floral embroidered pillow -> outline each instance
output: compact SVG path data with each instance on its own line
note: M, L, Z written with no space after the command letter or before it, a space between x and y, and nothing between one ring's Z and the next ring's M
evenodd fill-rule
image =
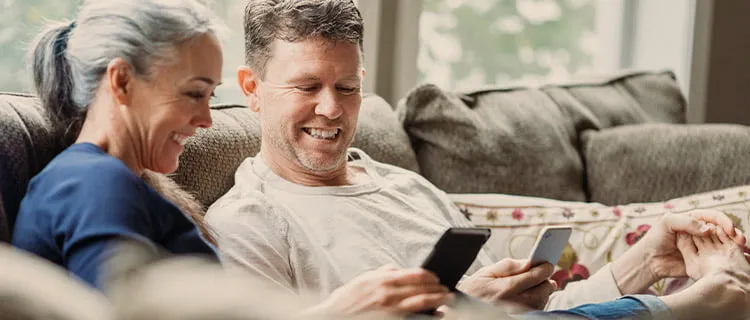
M710 209L725 212L734 222L736 227L746 233L750 228L750 185L677 198L665 202L634 204L610 207L595 203L566 202L535 198L495 195L499 199L494 201L487 195L451 195L455 204L475 225L492 228L493 234L487 244L498 257L526 258L540 230L547 225L571 225L574 231L552 277L562 287L573 281L585 279L621 255L647 233L650 228L667 212L683 213L696 209ZM664 295L678 291L691 282L687 279L665 279L653 285L647 292L658 295Z

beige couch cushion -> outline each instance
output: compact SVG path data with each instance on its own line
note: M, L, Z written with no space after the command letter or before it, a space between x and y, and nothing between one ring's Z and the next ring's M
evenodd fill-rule
M750 184L750 127L735 125L691 125L643 124L586 132L582 138L582 151L587 169L587 181L591 194L591 201L612 205L636 202L662 201L683 195L741 185Z
M446 92L432 85L422 85L411 91L398 107L399 116L412 140L422 174L441 189L453 193L500 193L537 196L565 200L582 201L586 199L584 168L578 151L579 135L585 129L601 129L616 125L647 122L683 122L685 105L671 73L629 73L616 76L562 85L548 85L541 88L493 88L462 92Z
M171 176L181 185L196 196L203 205L207 207L228 191L234 183L234 174L237 168L245 158L256 155L260 149L260 124L257 115L244 106L230 105L212 108L213 125L210 129L200 130L193 139L189 140L182 156L179 169ZM408 138L391 106L380 97L373 95L366 95L363 100L359 119L359 123L353 146L362 149L374 159L417 172L419 168Z

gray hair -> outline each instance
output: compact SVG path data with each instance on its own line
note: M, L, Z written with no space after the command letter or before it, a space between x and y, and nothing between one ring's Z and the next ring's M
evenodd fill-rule
M221 29L219 22L205 5L197 0L86 0L74 23L62 22L51 25L38 35L29 51L34 85L43 105L49 112L54 123L66 130L65 139L74 138L78 133L88 107L92 101L110 62L116 58L122 58L131 65L136 76L148 78L155 64L172 62L176 54L176 46L205 34L217 35Z
M245 57L246 63L264 78L266 65L271 56L271 45L275 39L279 39L290 42L295 42L315 38L321 38L327 41L357 44L362 52L364 28L361 14L352 0L249 0L246 6L244 20L245 46Z

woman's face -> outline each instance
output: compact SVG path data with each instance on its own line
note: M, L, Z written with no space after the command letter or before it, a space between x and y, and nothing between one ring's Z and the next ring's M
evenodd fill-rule
M197 128L209 128L212 123L210 112L210 100L216 87L221 82L222 54L220 45L214 36L207 34L176 47L176 59L155 67L149 79L138 79L133 82L131 100L128 110L130 140L134 140L135 155L140 167L162 173L170 173L177 169L180 155L187 139L195 134Z

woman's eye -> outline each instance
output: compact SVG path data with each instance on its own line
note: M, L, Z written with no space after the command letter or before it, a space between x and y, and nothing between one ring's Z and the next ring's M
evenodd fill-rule
M193 99L198 100L202 99L205 97L203 93L199 92L188 92L184 94Z

